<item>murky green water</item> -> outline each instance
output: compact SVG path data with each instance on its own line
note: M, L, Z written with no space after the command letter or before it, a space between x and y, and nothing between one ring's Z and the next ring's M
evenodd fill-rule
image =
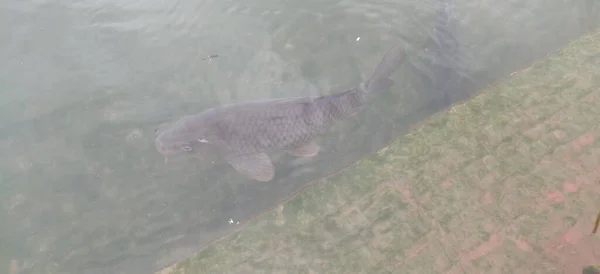
M419 55L428 56L423 47L432 30L436 1L379 1L366 3L359 1L119 1L103 0L50 2L9 0L0 3L0 272L14 267L26 273L147 273L184 257L235 228L235 224L269 208L309 182L341 168L381 146L419 120L445 106L418 79ZM341 123L318 141L323 149L317 158L300 160L276 154L276 179L267 183L248 181L223 163L187 158L166 165L153 146L154 130L179 117L217 105L251 99L329 94L354 86L369 74L386 49L401 38L408 47L413 66L406 65L394 75L397 85L374 100L357 117ZM464 99L486 84L554 50L600 24L600 4L595 1L476 1L456 0L457 34L468 56L461 71L474 79L457 87L453 100ZM208 54L220 54L212 62L200 59Z

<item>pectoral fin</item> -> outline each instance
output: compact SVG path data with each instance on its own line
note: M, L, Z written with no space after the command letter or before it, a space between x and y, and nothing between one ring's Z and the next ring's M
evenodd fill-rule
M290 149L286 150L288 153L294 156L301 157L311 157L317 155L320 149L319 147L314 140L300 146Z
M267 154L263 153L256 153L258 154L237 155L233 155L226 157L227 162L232 165L235 170L247 176L252 179L263 182L266 182L272 180L274 176L274 168L270 158Z

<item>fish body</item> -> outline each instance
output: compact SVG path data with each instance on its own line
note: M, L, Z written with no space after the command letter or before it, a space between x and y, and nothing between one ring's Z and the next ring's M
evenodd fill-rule
M434 29L425 46L428 53L424 60L424 68L422 69L421 78L428 90L440 93L447 100L452 100L452 96L457 92L463 79L470 77L464 73L466 69L468 57L461 44L457 38L454 18L455 8L453 0L438 0L436 14Z
M375 91L389 88L393 84L389 77L400 65L404 58L404 49L399 45L395 45L385 54L370 78L359 86L340 93L331 95L261 100L244 102L212 108L196 114L183 117L170 128L160 133L155 140L156 149L166 157L183 153L191 153L203 155L209 154L221 156L239 172L257 181L271 181L274 176L274 169L268 153L279 151L285 151L292 155L300 157L316 156L320 150L314 139L329 129L334 123L357 113L365 103L367 95Z

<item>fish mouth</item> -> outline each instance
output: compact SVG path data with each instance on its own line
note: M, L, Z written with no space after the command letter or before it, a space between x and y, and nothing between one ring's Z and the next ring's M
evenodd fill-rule
M158 152L164 156L167 157L171 154L168 149L169 148L165 147L159 137L161 137L160 136L155 139L155 146Z

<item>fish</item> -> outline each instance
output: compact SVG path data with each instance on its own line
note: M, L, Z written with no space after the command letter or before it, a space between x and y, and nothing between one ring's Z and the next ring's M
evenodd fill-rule
M171 157L184 154L193 155L197 157L212 156L221 157L238 172L253 180L267 182L274 178L275 172L269 153L282 151L297 157L314 157L321 151L315 139L331 128L336 122L352 116L360 111L370 95L376 92L389 89L394 83L389 77L401 64L405 57L404 47L399 43L390 48L384 55L369 78L355 87L336 94L329 95L255 100L236 103L211 108L196 114L183 116L170 127L157 133L155 144L157 151L165 157L165 163Z
M423 82L426 90L435 92L443 97L446 102L451 103L453 97L459 90L463 80L474 80L465 73L468 61L471 57L463 48L463 46L457 38L454 19L455 15L455 6L453 0L437 0L436 17L433 32L425 44L426 55L422 60L424 64L417 69L421 71L419 76Z

